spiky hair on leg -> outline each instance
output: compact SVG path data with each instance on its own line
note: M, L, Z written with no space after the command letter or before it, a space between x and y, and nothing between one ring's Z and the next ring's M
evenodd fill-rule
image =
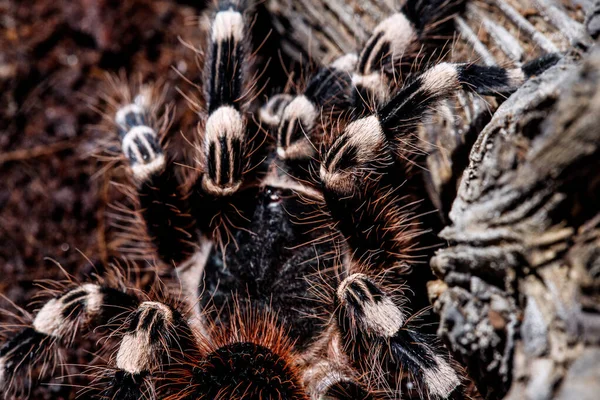
M98 327L108 332L119 326L126 314L137 307L138 298L125 289L122 279L115 274L108 274L107 278L94 282L81 284L71 281L64 283L51 282L53 289L44 292L51 295L51 299L39 300L44 303L28 325L13 333L0 349L0 393L9 396L13 394L26 395L34 384L45 378L48 372L54 370L60 362L62 348L69 347L81 332L90 332Z
M277 324L277 318L269 311L252 309L250 303L246 305L236 301L232 309L221 311L231 313L227 327L209 321L208 336L201 336L200 345L203 356L193 362L194 369L181 370L179 375L173 377L173 382L180 382L185 389L167 398L170 400L197 399L230 399L235 400L259 398L264 399L274 399L307 400L295 362L297 356L293 350L293 344L282 327Z
M359 371L365 374L365 378L372 390L384 390L397 396L401 394L401 382L405 372L411 375L416 385L416 389L429 398L448 398L459 386L461 380L445 350L436 341L434 336L420 333L411 323L411 319L402 305L387 292L365 274L358 273L350 276L341 283L336 293L337 321L343 348Z

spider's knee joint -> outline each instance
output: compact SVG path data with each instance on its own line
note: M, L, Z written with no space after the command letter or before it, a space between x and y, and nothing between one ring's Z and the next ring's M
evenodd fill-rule
M354 121L347 125L343 132L328 149L322 158L320 173L321 180L327 189L343 195L351 195L354 189L357 179L365 177L371 172L376 171L378 167L384 166L391 162L391 156L387 147L386 138L380 122L376 116L369 116Z
M315 127L316 122L319 116L319 112L316 105L303 94L294 98L285 108L278 129L278 141L277 154L282 159L289 159L310 158L315 153L315 149L311 142L311 135Z
M48 301L37 314L32 324L34 329L38 332L53 337L62 338L66 332L71 328L70 322L75 320L80 316L91 317L100 313L104 302L101 286L93 284L85 284L80 287L73 289L62 296Z
M344 280L340 285L337 291L337 298L342 309L344 317L354 321L354 326L365 333L383 337L393 337L404 324L405 320L405 316L402 310L393 302L392 298L383 291L364 274L353 274Z
M122 147L124 153L130 161L130 166L134 176L141 181L145 181L151 176L163 170L165 166L165 158L154 129L147 126L135 126L127 132L123 138Z
M206 170L202 181L204 189L208 192L220 196L232 195L241 186L243 175L244 161L245 123L241 113L232 106L222 106L210 115L206 125L205 148L205 157Z
M268 127L275 128L279 126L284 111L288 104L293 100L293 96L289 94L278 94L271 97L265 105L260 108L259 113L260 120L265 123Z
M161 303L148 301L141 304L137 310L131 315L125 334L122 339L121 344L116 357L116 365L118 369L133 375L139 376L150 370L158 360L156 358L162 346L166 345L165 338L169 337L174 321L174 314L172 309L168 306Z

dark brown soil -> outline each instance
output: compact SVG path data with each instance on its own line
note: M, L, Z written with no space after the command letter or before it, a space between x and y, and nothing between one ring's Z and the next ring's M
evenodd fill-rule
M66 279L58 264L76 279L85 281L94 270L101 272L108 260L104 225L106 209L107 176L97 173L103 165L91 156L106 132L91 127L99 122L100 116L92 107L103 107L97 96L105 80L105 72L116 73L122 72L145 80L162 79L172 87L186 87L173 66L198 83L199 76L193 52L181 45L178 36L192 41L199 37L197 17L204 7L204 2L137 0L43 0L31 1L9 0L0 2L0 272L0 293L7 298L0 300L0 309L17 311L7 299L28 311L36 309L30 303L39 290L35 282L42 279ZM74 398L77 390L54 380L51 386L43 386L32 393L31 398ZM195 125L195 120L181 96L172 89L167 99L176 102L178 123L173 128L184 131ZM78 350L72 350L68 363L88 364L92 358L87 351L93 349L92 342L77 343ZM0 315L0 325L14 324L16 320L9 315ZM256 36L265 35L265 25L261 24L254 29L263 31ZM71 379L71 384L86 384L85 380Z

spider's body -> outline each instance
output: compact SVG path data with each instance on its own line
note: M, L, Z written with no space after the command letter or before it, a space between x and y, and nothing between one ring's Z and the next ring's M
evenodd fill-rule
M442 348L429 336L416 329L400 296L408 266L428 249L418 237L429 226L421 226L420 213L428 211L415 166L423 162L414 130L432 108L461 88L483 94L512 91L551 60L514 70L468 64L443 63L409 74L422 60L421 49L437 43L462 3L437 0L408 2L401 12L380 23L360 55L347 55L320 69L297 96L276 95L261 110L257 128L250 111L254 94L248 32L250 10L245 1L221 0L212 16L203 81L205 106L198 109L200 144L194 148L197 174L184 184L179 181L169 150L162 145L150 94L144 91L115 109L114 123L134 180L140 213L159 258L167 265L174 266L192 313L172 302L143 298L102 281L68 289L40 309L32 324L0 349L0 383L5 391L18 390L19 380L40 357L52 363L52 349L69 341L80 326L119 325L120 344L105 375L103 397L113 399L132 399L150 395L172 399L250 398L255 399L315 399L397 398L414 394L437 399L460 394L460 378ZM416 391L406 394L405 376L412 375ZM408 280L414 291L423 291L422 282Z

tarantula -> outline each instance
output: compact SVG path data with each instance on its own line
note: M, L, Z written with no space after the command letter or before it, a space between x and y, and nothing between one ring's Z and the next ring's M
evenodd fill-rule
M301 93L275 95L252 117L254 90L249 27L252 3L245 0L223 0L214 5L204 59L203 101L197 103L199 144L193 146L197 173L182 183L162 136L153 92L144 87L114 111L114 126L130 169L145 225L160 259L173 267L183 289L183 301L143 296L107 279L69 287L43 305L29 326L18 332L0 348L0 386L5 394L23 395L38 377L30 375L38 361L51 371L57 360L57 348L71 343L79 329L103 327L120 340L119 347L99 379L104 386L99 396L110 399L164 398L173 399L374 399L416 395L428 398L461 397L461 377L434 336L422 331L405 306L404 286L422 291L410 282L409 268L429 249L422 239L428 209L418 171L425 156L415 131L436 106L462 88L486 95L507 94L556 60L552 55L515 69L443 62L426 68L426 58L452 35L453 15L464 8L464 1L430 0L408 1L399 12L381 22L358 54L349 54L318 70Z

